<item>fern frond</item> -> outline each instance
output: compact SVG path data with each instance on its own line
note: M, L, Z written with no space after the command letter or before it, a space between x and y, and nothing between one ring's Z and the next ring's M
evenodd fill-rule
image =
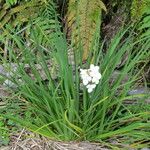
M57 29L59 30L61 28L59 23L56 17L56 15L55 6L53 2L52 1L48 3L43 7L42 14L35 19L35 31L36 37L38 37L37 39L39 40L38 43L46 48L49 47L51 47L53 44L53 40L55 33Z
M27 2L21 3L18 5L12 8L11 8L7 3L2 6L2 10L0 10L0 15L1 13L0 20L0 29L4 27L5 27L5 25L9 23L13 23L14 25L19 24L17 23L21 24L27 21L28 21L31 16L33 17L37 16L37 12L40 10L36 8L40 7L42 4L41 5L40 0L35 1L35 0L30 1L32 2ZM18 21L17 19L16 21L16 18L21 18L22 17L22 18L19 23ZM22 14L22 16L20 17L20 14ZM33 9L32 10L32 11L29 10Z
M26 2L23 0L19 3L19 4L11 8L10 7L7 3L3 4L2 8L0 11L0 25L1 37L5 38L9 32L10 34L11 32L11 31L7 29L6 25L11 23L11 27L14 28L19 27L19 28L23 26L24 29L29 24L30 24L31 19L33 23L33 26L37 32L38 33L36 33L39 38L39 44L43 44L44 46L48 45L47 43L50 38L48 39L44 38L46 37L51 33L53 29L56 25L55 14L56 14L54 5L53 0L32 0L28 2ZM32 39L31 34L29 33L25 33L27 32L26 30L22 33L24 37L25 35L26 37L26 38L30 44L33 42L29 41ZM30 29L28 29L28 32L30 31ZM41 32L42 30L42 34Z
M18 0L6 0L6 4L10 5L11 6L17 3Z
M92 43L95 35L95 33L97 30L97 25L101 20L101 11L103 8L106 12L106 8L104 4L101 0L78 0L80 1L73 0L69 0L69 4L68 8L67 17L66 15L67 21L66 26L69 31L68 35L72 36L74 45L77 47L81 44L83 45L83 61L87 60Z

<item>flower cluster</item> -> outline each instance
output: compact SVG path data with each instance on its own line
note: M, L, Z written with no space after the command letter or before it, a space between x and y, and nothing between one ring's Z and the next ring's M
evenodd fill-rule
M88 93L91 93L96 86L99 82L99 81L101 78L101 74L99 72L99 67L97 66L93 66L95 65L91 64L89 69L80 69L80 75L82 79L83 83L83 85L85 85L88 90Z

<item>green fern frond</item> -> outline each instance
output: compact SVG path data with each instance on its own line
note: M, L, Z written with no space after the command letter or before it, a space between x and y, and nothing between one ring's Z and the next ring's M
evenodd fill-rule
M32 0L31 2L20 3L20 4L12 8L6 3L2 6L2 10L0 10L0 15L1 13L0 20L0 29L4 27L5 27L5 25L9 23L13 23L14 25L19 24L17 23L21 24L25 22L26 20L30 20L28 19L32 16L31 13L30 9L32 8L33 12L32 10L32 13L34 17L36 13L37 15L37 7L38 7L42 4L38 2L40 1L36 1ZM16 21L17 16L18 18L21 18L21 17L18 17L21 15L19 14L24 14L24 16L22 16L22 17L22 21L21 19L19 23L18 21L17 19ZM25 21L23 21L24 19Z
M30 23L31 19L33 23L33 26L37 32L36 34L37 34L39 40L39 44L43 44L44 46L48 46L47 41L51 39L44 38L47 37L52 31L52 30L56 25L57 24L58 26L58 21L56 24L55 16L56 12L55 11L55 6L52 0L32 0L29 2L25 2L23 1L14 7L10 8L10 6L5 3L0 11L0 25L1 37L3 37L5 39L8 33L10 33L10 31L11 30L7 29L7 24L11 24L11 27L14 28L23 27L21 26L25 27ZM32 39L31 34L32 33L27 33L26 34L27 30L25 30L23 34L27 37L26 38L30 44L33 42L29 41ZM30 30L29 28L28 31L29 32Z
M10 5L10 6L14 5L19 1L17 0L6 0L6 4Z
M69 4L68 8L67 17L66 15L67 21L66 26L69 31L69 33L68 34L74 38L73 42L76 47L80 44L84 45L83 46L83 61L87 60L92 43L94 38L97 26L97 25L101 20L101 11L102 9L106 11L106 8L104 4L101 0L77 0L79 1L73 0L69 0Z
M55 38L54 36L57 29L59 30L60 29L60 25L57 19L56 20L56 15L55 6L53 2L48 2L50 3L45 4L45 6L43 6L43 10L40 12L42 12L41 15L38 16L35 20L36 24L35 22L35 33L38 40L39 40L38 43L46 48L49 47L51 47L53 44L53 38Z

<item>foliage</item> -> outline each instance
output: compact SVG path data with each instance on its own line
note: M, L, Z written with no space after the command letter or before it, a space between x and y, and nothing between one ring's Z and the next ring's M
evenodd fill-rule
M17 0L6 0L6 4L13 5L17 3L19 1Z
M2 0L1 4L2 6L0 10L0 31L2 35L7 37L7 33L10 31L7 31L7 27L10 23L13 29L14 28L20 30L24 30L24 27L29 25L31 19L35 21L35 22L39 20L39 15L43 15L44 18L45 14L46 13L51 13L55 12L52 9L53 1L51 0L46 1L44 0L34 0L26 1L28 0L14 1L10 0L5 3ZM5 53L7 53L7 45L6 43L12 43L9 41L10 40L6 38L5 41L1 42L1 47L2 52L6 51ZM26 33L22 32L22 36L26 36L27 39L29 34L30 34L30 30L26 31ZM47 15L48 20L52 18L48 18L48 14ZM51 20L50 20L50 24L51 24Z
M122 30L116 35L107 51L106 55L103 54L103 44L99 48L98 43L94 53L94 57L91 56L88 60L86 64L82 65L82 56L75 53L75 61L77 62L74 69L68 62L68 48L66 40L58 26L55 28L51 28L55 31L50 33L52 39L46 43L50 46L46 48L51 50L45 51L45 44L39 43L39 37L35 36L38 28L32 28L32 40L34 44L32 47L26 45L25 40L13 32L7 36L23 51L22 60L22 64L13 51L13 44L9 49L11 53L11 59L18 65L18 69L10 79L13 83L17 85L18 89L16 92L20 94L25 98L26 102L30 104L32 113L37 119L32 122L27 120L22 117L18 118L14 116L6 115L6 117L21 124L31 130L35 132L53 139L64 140L90 140L99 141L108 138L121 136L136 137L134 142L141 140L145 140L150 137L146 134L148 131L149 123L147 120L149 117L149 112L131 113L124 117L117 116L123 107L128 113L128 110L123 103L125 100L134 96L127 96L128 91L132 88L137 78L140 71L135 70L135 66L139 62L150 46L148 42L144 39L136 40L133 35L134 35L131 29ZM78 67L83 68L88 68L91 61L96 65L99 65L102 76L100 83L94 91L89 95L85 87L81 87ZM122 57L128 50L128 58L126 63L122 70L122 73L118 76L114 82L110 83L110 79L117 65L120 61ZM55 74L57 74L57 78L53 79L49 70L47 63L47 59L55 59L59 68ZM48 83L42 82L42 77L36 65L39 64L47 77ZM30 66L33 76L31 76L24 70L26 63ZM129 80L125 83L121 83L127 74ZM43 35L44 31L41 27L38 31L40 35ZM39 55L35 55L32 50L35 49L38 51ZM122 42L122 37L126 34L127 38ZM131 53L136 47L137 53ZM81 62L77 61L78 57L76 55L80 56ZM141 97L146 95L134 95L137 97ZM138 129L139 135L135 135ZM44 38L48 38L46 34ZM37 24L33 26L39 26ZM130 34L128 35L128 30Z
M147 13L148 11L150 14L150 0L139 0L141 1L137 0L133 0L131 10L131 16L133 20L140 20L142 18L143 14Z
M133 88L140 74L146 63L138 70L136 65L149 55L150 44L149 39L149 19L144 19L150 16L146 16L142 21L139 30L141 36L136 37L133 29L129 27L121 30L111 41L105 54L103 51L105 42L100 42L100 35L101 13L102 8L106 11L105 5L100 1L80 0L77 2L70 0L67 15L67 27L71 28L69 43L65 36L62 32L62 28L58 20L59 16L56 12L56 8L53 2L43 0L26 2L24 1L8 0L6 5L10 13L6 13L7 8L2 7L1 13L2 17L0 17L2 27L0 30L0 43L3 43L6 50L8 51L9 57L2 58L3 61L9 68L10 62L17 64L19 69L12 71L12 76L5 78L11 81L17 88L13 89L16 94L22 96L17 98L20 102L24 101L25 109L20 106L19 112L3 114L2 116L19 123L23 126L35 132L50 138L60 140L83 140L98 141L105 140L109 138L123 138L124 142L131 144L128 138L133 139L134 144L133 149L139 141L146 141L150 139L149 132L149 128L150 124L149 119L149 109L145 108L140 111L135 111L123 103L128 99L139 97L143 99L148 95L140 95L128 96L128 91ZM82 84L79 72L79 68L89 68L91 63L99 66L102 74L102 78L94 91L90 95ZM126 53L128 56L125 64L121 69L121 74L117 76L113 82L111 79L118 65ZM25 11L29 11L30 8L36 12L34 17L25 16L25 21L16 22L19 15ZM75 63L74 67L69 63L68 56L70 50L73 50L72 56L73 56ZM128 77L127 81L123 82L127 75ZM7 128L3 123L1 126ZM30 71L26 70L27 65ZM87 60L84 64L82 60ZM31 2L33 5L28 6ZM36 14L38 10L40 13Z
M4 3L1 2L2 8L0 11L1 17L0 15L0 20L1 24L0 25L0 29L2 29L7 23L11 22L14 26L15 27L19 22L19 25L21 25L25 22L29 21L30 18L33 17L37 16L37 11L41 8L37 7L40 6L42 4L42 0L41 2L39 1L35 1L33 0L29 2L23 2L18 4L20 5L15 6L9 5L9 3L12 4L16 3L18 1L11 1Z
M16 94L12 93L11 97L7 97L7 99L2 98L2 101L0 101L0 134L0 146L10 145L9 144L14 134L16 136L18 133L22 128L18 123L14 121L4 117L2 117L2 113L3 115L5 114L12 115L12 114L19 117L20 115L24 117L27 120L31 122L33 121L33 120L30 108L23 100L23 98ZM28 110L26 110L26 107L28 107ZM34 117L34 120L36 120L36 117ZM5 103L4 105L2 104Z
M5 146L9 144L10 140L10 136L17 131L18 131L19 127L19 125L15 122L11 120L4 118L0 116L0 147L3 146ZM10 114L13 112L9 112ZM2 112L1 110L0 112Z
M98 35L99 35L100 31L101 17L101 11L102 9L106 11L106 8L104 4L101 0L92 0L94 1L88 0L81 0L77 1L73 0L69 0L67 16L66 23L66 27L68 28L69 36L70 36L69 38L73 39L72 41L75 46L76 44L75 49L80 46L78 45L83 45L83 61L87 60L88 56L92 46L95 41L91 41L95 38L94 37ZM97 31L97 35L95 33L96 29Z
M4 120L5 119L0 118L0 136L1 134L0 139L0 146L5 145L7 145L9 142L9 130L6 126Z
M140 31L142 37L148 37L147 40L149 40L150 34L150 12L149 10L149 15L148 15L144 17L143 18L139 24L138 31Z
M22 31L20 35L22 37L26 37L26 44L29 44L29 46L32 42L32 36L28 37L30 34L31 21L32 19L32 24L36 24L38 22L40 27L43 28L45 32L43 34L39 35L38 34L38 29L36 35L37 36L41 36L37 39L41 40L40 42L39 40L39 44L41 41L44 43L42 40L44 35L44 34L48 35L50 31L49 28L50 26L52 31L52 25L53 27L56 25L55 18L56 12L55 14L54 7L55 9L54 4L51 0L50 1L45 3L45 1L35 1L33 0L29 2L24 2L9 10L16 13L14 17L16 18L8 21L10 22L6 22L3 25L3 19L4 21L6 17L7 19L7 13L2 19L1 23L3 28L1 30L2 36L6 38L2 39L0 39L0 47L3 53L5 58L7 57L7 46L11 45L12 44L10 39L8 37L7 39L7 34L15 30L16 32L18 31L17 35L18 33L19 35L20 30ZM16 52L21 56L22 54L21 50L16 46L14 50ZM8 26L11 26L11 29L12 31L9 30ZM20 18L19 20L20 16L23 20L23 22ZM30 9L32 10L34 11L30 11ZM8 15L10 14L12 13L8 13ZM29 12L29 16L28 14ZM26 29L27 27L27 31ZM21 14L23 15L20 15ZM34 16L31 16L32 15ZM45 41L46 43L46 40Z

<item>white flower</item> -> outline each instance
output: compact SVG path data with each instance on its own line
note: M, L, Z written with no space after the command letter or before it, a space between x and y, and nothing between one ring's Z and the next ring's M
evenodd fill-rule
M100 78L101 80L101 74L99 72L99 66L95 66L92 64L91 64L89 69L80 69L80 75L82 79L83 83L83 85L85 85L88 90L89 93L91 93L96 86L97 83L98 85Z
M96 86L96 84L89 84L86 86L88 90L88 93L91 93Z
M88 70L86 69L82 70L84 69L80 69L81 72L80 73L81 77L83 81L83 84L86 85L90 82L92 81L92 77L88 75Z
M90 70L94 71L95 72L99 72L99 66L94 66L92 63L90 66Z
M93 75L92 81L93 83L98 84L100 79L101 79L101 75L102 74L98 73L97 74L96 73L94 77Z
M86 69L80 69L80 75L86 75L88 70Z
M101 78L101 74L99 72L99 67L98 66L94 66L92 63L90 66L89 72L90 76L100 79Z
M99 79L95 78L92 78L92 83L98 84L99 83Z
M87 77L83 79L83 84L86 85L90 82L92 78L88 77Z

